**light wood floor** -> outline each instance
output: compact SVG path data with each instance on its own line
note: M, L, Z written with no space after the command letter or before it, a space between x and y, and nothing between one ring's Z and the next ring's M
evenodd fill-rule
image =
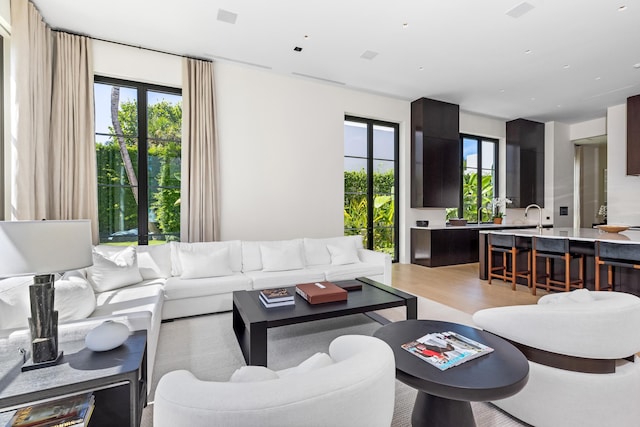
M392 269L392 278L394 287L441 303L471 314L480 309L501 306L524 304L535 304L544 291L538 290L534 297L525 285L518 285L516 291L511 290L511 285L494 279L490 286L487 281L478 279L478 263L431 268L410 264L404 264L394 263Z

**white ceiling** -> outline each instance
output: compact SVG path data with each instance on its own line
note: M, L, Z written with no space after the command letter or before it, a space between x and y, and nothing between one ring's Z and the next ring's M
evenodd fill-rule
M628 96L640 94L640 0L526 0L533 8L518 18L506 13L523 2L519 0L217 0L32 0L51 27L97 38L189 56L239 62L297 78L320 78L333 84L408 100L427 97L459 104L462 110L509 120L521 117L538 121L578 122L605 116L607 107L624 103ZM219 9L237 14L235 24L217 20ZM367 51L378 53L373 59L360 58ZM301 52L293 51L296 46L303 48Z

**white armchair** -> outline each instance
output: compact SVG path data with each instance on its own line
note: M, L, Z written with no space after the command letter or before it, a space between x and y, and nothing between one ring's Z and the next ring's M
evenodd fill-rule
M246 382L215 382L198 380L189 372L184 370L171 372L162 377L155 392L154 411L154 427L165 427L182 425L191 427L218 426L232 427L275 426L283 427L314 426L372 426L389 427L393 416L395 391L395 363L393 353L387 344L377 338L358 335L347 335L336 338L330 345L329 354L334 363L305 372L292 373L290 369L277 372L282 377Z
M542 296L537 305L510 306L480 310L473 315L474 323L485 330L507 339L518 345L529 360L530 368L529 381L522 391L511 397L493 403L514 416L536 427L567 425L576 426L613 426L620 427L640 425L640 360L636 354L640 349L640 298L630 294L615 292L592 292L582 289L577 291ZM594 370L611 370L611 373L591 373L574 371L573 369Z

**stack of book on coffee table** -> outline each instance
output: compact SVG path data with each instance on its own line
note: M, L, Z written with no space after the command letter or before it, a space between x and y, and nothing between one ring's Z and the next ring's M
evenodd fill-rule
M260 291L259 298L263 305L268 308L286 306L295 304L294 296L288 289L284 288L277 288L275 289L265 289Z

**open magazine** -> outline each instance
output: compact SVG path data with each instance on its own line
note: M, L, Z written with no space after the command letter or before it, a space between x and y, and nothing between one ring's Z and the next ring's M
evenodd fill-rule
M493 348L477 342L454 332L441 332L437 333L431 333L410 342L403 344L402 348L426 361L441 370L445 370L449 368L489 353L493 351Z

